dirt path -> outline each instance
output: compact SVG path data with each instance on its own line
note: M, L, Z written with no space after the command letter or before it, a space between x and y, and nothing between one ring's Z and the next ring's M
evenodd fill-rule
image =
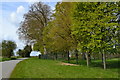
M61 65L65 65L74 66L79 66L79 65L67 63L61 63Z
M16 64L25 59L28 59L26 58L19 58L21 59L7 61L1 62L0 63L0 79L3 78L9 78L11 73L15 67L16 65Z

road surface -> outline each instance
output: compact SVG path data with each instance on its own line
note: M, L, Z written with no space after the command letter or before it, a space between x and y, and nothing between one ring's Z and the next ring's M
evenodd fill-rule
M18 58L20 59L7 61L1 62L0 63L0 80L3 78L9 78L11 73L12 73L13 69L15 68L16 64L25 59L28 59L26 58Z

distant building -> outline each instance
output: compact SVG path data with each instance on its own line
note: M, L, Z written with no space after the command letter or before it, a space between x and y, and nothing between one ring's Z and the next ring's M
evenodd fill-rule
M37 55L42 54L38 51L32 51L30 54L30 56L39 56Z

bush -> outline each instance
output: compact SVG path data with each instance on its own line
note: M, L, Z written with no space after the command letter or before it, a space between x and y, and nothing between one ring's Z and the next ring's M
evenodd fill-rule
M11 58L11 60L16 60L18 58Z

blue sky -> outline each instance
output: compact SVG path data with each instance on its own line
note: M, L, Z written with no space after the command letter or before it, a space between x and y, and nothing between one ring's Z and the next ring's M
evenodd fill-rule
M34 3L32 2L0 2L0 26L1 24L0 29L0 41L5 40L11 40L16 42L18 47L17 49L22 49L24 47L24 43L20 40L19 41L18 36L16 32L18 28L20 25L20 23L23 19L23 15L29 10L29 6ZM52 7L51 8L51 9L55 9L55 6L57 2L44 2L47 4Z

